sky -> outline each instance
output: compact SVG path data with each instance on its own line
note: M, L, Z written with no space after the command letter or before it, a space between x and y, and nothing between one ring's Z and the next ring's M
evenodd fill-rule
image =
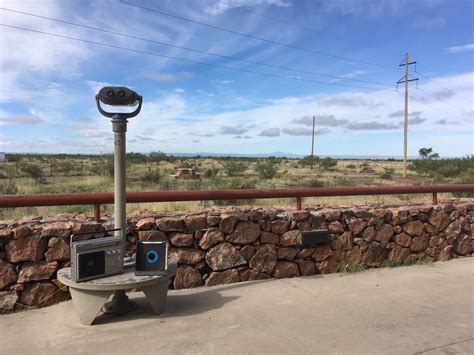
M23 0L0 0L0 24L14 27L0 26L0 152L69 153L107 153L113 151L113 134L110 120L100 115L95 105L95 95L101 87L109 85L127 86L143 96L143 109L137 117L128 120L127 151L139 152L247 154L270 154L276 152L305 155L311 152L312 116L316 122L315 154L324 156L379 155L399 157L403 155L404 84L395 85L405 74L402 64L407 50L411 61L409 79L418 79L409 83L408 156L417 156L419 148L430 147L444 157L474 155L474 3L470 0L189 0L142 1L138 0ZM54 21L24 13L61 20Z

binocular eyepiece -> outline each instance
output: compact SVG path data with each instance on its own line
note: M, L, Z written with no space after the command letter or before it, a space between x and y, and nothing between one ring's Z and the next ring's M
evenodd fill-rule
M126 87L103 87L96 96L96 101L99 112L103 115L107 117L124 118L128 118L136 116L140 112L142 103L142 96L139 95L134 91ZM108 112L102 109L100 102L107 105L114 106L138 106L136 110L127 113L121 112Z

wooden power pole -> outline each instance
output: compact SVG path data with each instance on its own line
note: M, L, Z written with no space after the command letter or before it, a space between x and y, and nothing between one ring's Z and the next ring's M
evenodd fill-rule
M408 123L408 82L413 81L418 81L418 78L412 79L408 79L409 73L409 65L416 64L417 61L409 62L409 57L408 52L406 52L404 61L398 66L405 66L405 73L404 77L397 82L397 88L399 84L404 83L405 87L404 124L404 153L403 157L404 161L403 168L403 177L406 178L407 168L407 145Z
M315 115L313 115L312 130L312 140L311 157L311 170L313 169L314 155L314 146L315 128Z

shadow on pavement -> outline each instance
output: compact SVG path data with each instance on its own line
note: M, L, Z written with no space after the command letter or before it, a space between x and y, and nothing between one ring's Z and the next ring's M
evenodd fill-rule
M235 283L227 286L211 287L202 287L200 292L196 292L191 294L180 294L180 291L172 291L168 294L165 312L159 315L155 314L142 292L128 293L129 298L138 304L138 308L132 312L121 315L116 315L102 314L95 319L94 324L95 325L122 322L139 319L160 319L164 321L167 318L184 317L202 313L210 310L222 308L225 304L240 298L240 296L222 296L220 292L228 290L251 286L259 283L272 281L270 280L260 280L262 281L245 282ZM190 290L183 290L185 292Z

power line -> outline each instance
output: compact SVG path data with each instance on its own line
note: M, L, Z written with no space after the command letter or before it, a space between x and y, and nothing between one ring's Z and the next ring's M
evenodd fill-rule
M378 90L377 88L365 87L327 82L306 79L294 76L286 76L269 73L250 70L214 64L166 55L145 51L109 44L102 43L74 37L42 31L16 26L4 24L0 23L0 26L7 27L30 32L61 38L92 44L117 49L143 54L180 61L212 67L236 71L284 79L295 80L305 82L327 85L336 86L355 88L367 90Z
M239 5L235 5L225 1L220 1L221 3L231 7L235 9L249 13L251 13L266 19L272 21L279 23L298 29L306 31L313 33L321 34L313 29L308 27L295 24L282 19L267 15L261 12L245 8L245 4ZM361 44L356 42L347 40L339 37L332 34L331 36L337 40L348 43L352 43L360 46ZM392 51L387 51L395 54L399 55L399 53ZM372 48L371 46L361 45L367 48Z
M30 13L6 8L0 8L2 10L20 14L34 17L57 22L106 33L143 41L165 46L176 48L217 57L263 66L275 69L292 71L304 74L315 75L336 79L353 81L384 86L392 86L391 84L373 81L358 79L326 74L310 71L275 65L265 63L261 62L248 60L231 56L200 50L182 46L175 45L170 43L163 42L128 34L118 32L97 27L86 25L64 20Z
M256 36L246 33L244 33L228 29L222 27L199 21L176 14L174 14L155 9L149 8L144 6L131 3L121 0L117 0L121 3L155 13L185 21L192 23L226 32L264 42L284 47L298 50L314 54L328 57L332 58L354 62L361 64L369 65L391 69L395 69L395 67L385 65L351 58L327 53L280 42Z

